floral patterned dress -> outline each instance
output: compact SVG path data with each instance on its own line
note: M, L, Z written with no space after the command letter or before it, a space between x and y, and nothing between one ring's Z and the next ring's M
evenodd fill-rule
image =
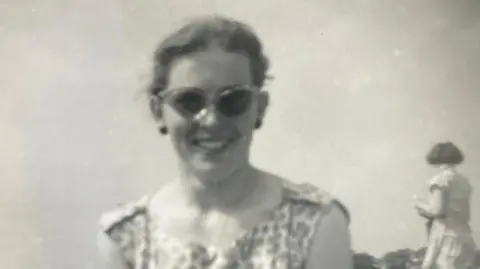
M257 225L252 229L239 236L230 247L225 250L219 250L214 247L195 244L183 244L158 230L155 218L148 213L148 197L102 214L101 223L104 230L118 247L131 269L159 269L160 252L168 255L167 265L162 268L175 269L198 269L207 268L224 269L228 268L289 269L304 268L316 228L324 215L335 205L339 205L348 217L347 210L327 193L308 184L296 184L284 181L283 199L280 205L274 210L270 219Z

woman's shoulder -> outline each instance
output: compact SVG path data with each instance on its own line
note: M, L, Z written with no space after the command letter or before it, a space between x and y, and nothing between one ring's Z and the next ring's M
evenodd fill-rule
M106 251L105 249L109 248L116 249L112 252L108 251L109 255L114 255L116 264L121 260L126 262L128 268L132 268L135 260L136 246L136 242L143 239L147 218L147 209L148 199L146 195L140 199L127 203L121 204L114 208L101 213L99 222L101 229L99 236L99 241L103 242L101 248L105 248L101 251ZM107 259L112 259L111 257L107 257Z
M326 214L330 211L335 209L339 209L344 215L349 222L350 218L350 214L347 208L339 199L334 196L329 192L310 183L305 182L303 183L295 183L291 181L287 180L283 180L284 195L285 199L289 200L302 206L309 206L313 205L315 209L322 212Z
M99 224L104 233L111 234L115 230L121 230L128 226L128 227L132 228L136 226L142 226L145 219L147 208L148 202L148 198L149 197L145 196L140 199L118 205L118 206L111 209L103 212L100 216Z
M445 169L433 177L428 183L429 187L432 188L437 187L442 188L446 188L453 179L459 175L456 171L449 169Z
M295 225L291 228L294 242L298 243L302 254L305 258L308 264L315 264L315 266L327 255L335 254L344 253L348 254L341 254L342 259L349 256L349 231L350 215L346 207L333 195L329 192L310 183L296 183L287 180L283 181L284 191L284 198L290 206L288 206L287 216L291 214L289 218L294 220ZM326 242L332 242L332 240L338 243L333 247ZM350 262L348 259L342 262ZM310 253L316 253L311 256Z

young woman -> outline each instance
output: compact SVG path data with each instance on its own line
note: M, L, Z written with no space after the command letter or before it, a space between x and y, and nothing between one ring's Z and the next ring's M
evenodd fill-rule
M105 213L101 222L103 228L99 235L99 247L108 269L197 268L310 268L351 269L353 265L348 223L348 213L342 205L327 193L309 184L294 184L271 173L258 169L250 163L249 153L254 131L261 128L269 100L269 94L262 90L268 68L268 62L262 51L262 45L252 30L243 23L220 16L208 16L195 19L162 41L154 56L154 77L149 89L150 107L161 135L172 140L178 162L179 176L153 195Z
M472 269L475 260L476 248L471 232L469 223L470 219L470 198L472 193L472 189L468 179L456 170L456 166L462 163L464 159L462 152L451 142L437 143L428 154L426 158L428 163L440 169L439 174L428 182L430 193L430 198L427 202L417 198L416 209L420 215L431 220L429 231L429 244L425 256L422 268L455 269Z

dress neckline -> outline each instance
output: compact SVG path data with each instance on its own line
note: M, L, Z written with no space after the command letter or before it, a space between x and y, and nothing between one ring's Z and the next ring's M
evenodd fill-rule
M211 253L225 253L230 252L246 241L247 238L252 236L259 230L275 221L284 211L287 204L287 190L285 186L282 186L281 202L273 208L271 210L268 218L259 222L248 229L244 230L229 243L228 243L226 248L222 249L212 244L192 243L184 242L156 229L156 222L160 221L160 217L158 215L152 214L149 209L150 200L146 197L145 215L147 220L146 227L148 230L148 234L152 237L156 237L168 244L167 248L174 251L187 247L191 247L202 248Z

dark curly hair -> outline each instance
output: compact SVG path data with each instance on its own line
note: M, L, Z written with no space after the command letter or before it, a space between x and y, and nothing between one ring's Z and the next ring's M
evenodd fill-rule
M426 156L427 162L431 165L457 165L461 164L464 160L464 156L460 149L456 145L451 142L447 141L448 142L443 142L435 144Z
M211 46L217 46L229 52L236 52L246 55L250 60L252 76L254 86L263 87L266 78L269 65L269 61L263 53L262 45L259 39L249 26L238 21L218 15L210 15L195 18L178 30L167 36L158 46L154 54L153 61L154 65L152 81L147 89L149 96L156 95L168 86L168 77L171 64L176 58L204 50Z

